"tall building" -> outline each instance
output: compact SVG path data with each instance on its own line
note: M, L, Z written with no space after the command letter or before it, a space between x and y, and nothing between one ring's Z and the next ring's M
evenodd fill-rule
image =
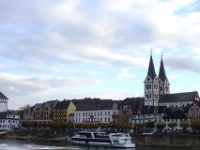
M144 101L144 105L153 106L159 106L159 99L160 95L165 95L170 93L170 89L169 87L170 85L166 75L163 60L162 56L161 58L159 72L159 76L157 77L155 70L154 64L153 61L152 55L151 53L150 58L149 65L147 75L144 81L144 95L145 99Z
M1 91L0 93L0 112L3 112L8 110L8 99Z
M153 61L152 55L151 53L149 64L147 75L144 82L144 95L145 99L144 101L144 105L154 106L158 106L159 96L159 79L156 74Z

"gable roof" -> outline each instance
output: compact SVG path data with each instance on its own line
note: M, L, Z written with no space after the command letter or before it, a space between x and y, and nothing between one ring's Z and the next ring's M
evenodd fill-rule
M92 98L85 98L83 99L73 99L72 101L75 106L77 111L90 110L108 110L112 109L113 104L116 103L117 105L121 102L120 101L108 99Z
M58 100L53 100L45 102L44 102L42 107L49 106L47 107L54 108L56 103L57 103Z
M131 105L133 110L134 109L135 109L142 105L144 105L144 98L142 97L129 97L131 98L127 98L122 101L121 100L118 106L118 109L124 105Z
M154 114L156 109L158 111L155 113L164 113L164 112L167 107L165 106L151 106L143 105L138 108L139 109L134 110L134 114L137 114L137 111L140 111L142 115L143 114Z
M1 91L0 93L0 99L8 99Z
M153 61L152 56L151 54L150 58L148 71L147 75L153 80L157 75L156 74Z
M167 79L164 67L163 60L161 57L160 67L159 72L159 80L160 78L163 82Z
M160 95L159 103L173 102L188 101L194 101L197 94L198 94L195 90L195 92L190 92L180 93L170 94L164 95Z
M67 109L71 101L65 99L62 101L58 101L55 107L55 109Z

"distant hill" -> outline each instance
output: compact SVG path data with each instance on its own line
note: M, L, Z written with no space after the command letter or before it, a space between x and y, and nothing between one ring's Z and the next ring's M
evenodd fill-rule
M108 99L92 98L85 98L83 99L72 99L72 101L76 107L76 110L92 110L107 109L111 109L113 104L115 103L119 104L122 100L114 100Z

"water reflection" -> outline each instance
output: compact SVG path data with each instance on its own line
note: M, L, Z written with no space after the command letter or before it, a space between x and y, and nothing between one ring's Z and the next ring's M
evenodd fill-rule
M164 147L160 147L146 146L142 146L134 148L125 148L127 149L121 148L117 148L105 147L87 146L72 145L69 143L68 142L54 143L50 141L23 141L12 139L0 139L0 150L20 150L31 149L40 147L41 149L54 147L72 147L76 148L80 150L190 150L193 148L180 148Z

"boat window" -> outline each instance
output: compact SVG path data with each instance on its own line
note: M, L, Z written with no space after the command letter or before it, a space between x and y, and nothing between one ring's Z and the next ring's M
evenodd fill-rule
M87 137L92 137L91 133L79 133L79 135L83 135Z

